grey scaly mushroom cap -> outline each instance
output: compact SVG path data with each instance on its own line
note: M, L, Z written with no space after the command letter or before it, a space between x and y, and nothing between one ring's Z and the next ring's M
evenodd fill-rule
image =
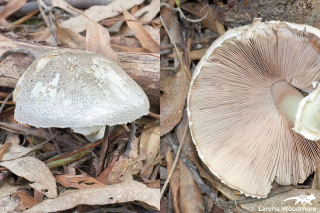
M88 127L101 125L112 125L128 123L144 115L148 114L149 108L149 101L143 90L115 63L103 55L75 50L58 50L44 54L35 60L19 80L14 91L14 100L16 103L15 114L14 116L17 121L24 124L29 124L36 127Z
M191 83L188 101L188 113L192 137L201 158L212 172L229 186L253 197L266 197L270 190L274 181L281 185L286 185L302 183L315 169L319 163L320 155L320 147L319 142L309 140L292 130L294 126L279 110L272 95L271 88L276 82L286 81L294 87L306 92L312 92L312 83L320 79L320 60L319 47L320 30L309 26L274 21L263 23L257 20L251 25L245 26L230 30L216 40L208 50L195 69Z

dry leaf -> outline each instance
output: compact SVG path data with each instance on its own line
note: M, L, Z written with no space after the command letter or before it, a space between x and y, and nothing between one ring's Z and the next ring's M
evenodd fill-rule
M14 185L14 178L10 176L2 180L1 179L0 186L0 198L8 196L14 194L18 192L18 190L25 189L27 189L31 187L27 184L19 185Z
M163 91L163 95L160 98L161 111L160 115L161 125L161 136L167 133L173 129L175 125L177 125L181 119L183 110L185 105L185 101L187 97L187 86L183 71L181 68L176 74L168 71L163 71L161 74L160 86L160 90ZM187 81L190 81L190 76L187 76Z
M201 191L198 186L189 170L179 158L179 163L178 163L180 170L180 187L179 191L180 195L180 202L181 212L185 213L204 212L205 212L204 198L201 193Z
M153 20L159 12L160 6L160 1L158 0L152 0L150 4L144 7L135 13L134 14L135 17L140 17L138 20L143 21L149 22ZM140 16L142 16L141 18Z
M175 170L172 175L170 181L169 179L170 186L173 202L174 212L176 213L180 213L179 196L178 191L179 193L180 183L180 171L176 166ZM171 151L167 151L166 156L167 168L167 170L168 176L171 171L174 161Z
M9 148L12 144L11 143L7 143L3 145L0 145L0 162L1 160L6 153Z
M123 177L127 168L131 165L131 164L138 156L138 147L139 139L137 138L136 137L132 145L132 149L130 153L130 156L121 155L118 160L113 167L112 171L109 174L107 182L106 181L107 185L123 182ZM99 181L102 182L102 180Z
M190 2L186 2L188 3L181 4L181 9L182 9L186 11L199 17L199 18L204 17L208 12L209 14L205 19L201 21L201 25L202 25L208 28L213 31L213 32L218 33L217 24L216 26L215 21L217 17L217 13L215 9L207 6L203 6L202 4L198 3Z
M38 201L29 195L28 194L21 192L19 192L16 194L12 196L18 196L20 198L20 202L25 208L29 208L39 203Z
M159 53L160 51L160 45L155 41L153 39L150 35L143 27L141 24L142 23L131 21L126 21L127 25L133 30L136 32L136 36L139 40L144 48L148 50L153 53ZM123 14L126 20L136 20L135 17L125 10L123 10Z
M14 209L18 206L19 202L19 198L17 197L7 196L9 197L4 197L0 199L0 212L10 212L14 211Z
M66 11L72 15L78 15L83 12L83 11L73 7L68 3L66 1L62 0L52 0L52 6L54 7L58 7ZM68 9L71 8L73 9Z
M111 3L105 6L93 6L83 12L83 14L93 20L94 22L98 22L102 20L116 16L122 13L123 8L127 10L133 7L133 6L142 4L145 0L113 0ZM61 24L61 26L69 29L73 31L78 33L83 31L86 30L88 21L87 18L82 15L73 18L71 18Z
M57 29L56 32L57 38L58 38L62 45L73 48L85 49L85 38L81 35L67 28L61 27L59 22L57 20L56 22Z
M32 213L37 211L50 212L55 212L70 209L78 205L103 205L130 202L141 205L150 210L160 210L160 194L158 189L147 188L144 184L135 181L131 181L118 184L88 189L73 190L65 193L54 199L48 199L44 201L25 211L25 213Z
M25 4L27 0L9 0L4 9L0 13L0 24L5 27L11 26L10 25L5 19L18 10Z
M86 50L92 52L94 52L102 54L106 56L116 63L119 64L119 60L118 55L111 47L110 42L110 36L108 30L106 29L101 25L97 23L90 19L88 19L88 24L86 32Z
M200 60L203 56L207 50L207 48L203 48L205 49L201 49L190 51L189 58L192 60ZM175 53L171 54L169 54L168 57L178 58L178 55Z
M27 154L33 150L33 148L31 147L25 147L18 145L11 145L0 161L6 161L16 159L21 157ZM4 146L7 144L3 144L5 145L0 145L0 149Z
M91 188L106 186L95 179L96 178L90 177L85 177L82 175L56 175L55 177L57 182L66 187L71 187L80 189Z
M157 156L160 146L160 126L156 126L154 127L146 130L141 134L140 141L140 155L144 155L148 157L147 158L145 164L141 169L141 173L140 171L141 176L147 178L148 180L152 172L151 166L152 166L154 161ZM154 122L146 125L145 128L147 128L154 125Z
M48 191L44 194L50 198L56 197L57 195L56 181L48 167L41 161L35 158L31 157L23 157L18 159L17 159L0 163L0 165L5 167L7 168L18 176L23 177L31 182L33 182L29 185L39 191L43 190L41 189L45 189Z

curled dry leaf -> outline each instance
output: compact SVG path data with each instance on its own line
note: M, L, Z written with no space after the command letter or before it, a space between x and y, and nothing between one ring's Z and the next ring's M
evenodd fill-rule
M33 150L31 147L25 147L18 145L11 145L8 149L7 151L1 159L0 157L0 161L6 161L16 159L21 157L27 154ZM6 144L2 145L0 145L0 151L2 147L6 146Z
M101 25L88 18L88 24L86 32L86 49L87 51L99 53L105 55L116 63L119 64L119 60L118 55L111 47L110 42L110 36L108 30L106 29Z
M7 168L18 176L23 177L31 182L30 186L34 188L39 191L43 189L47 190L48 191L44 193L47 197L52 198L56 197L57 195L56 181L48 167L41 161L35 158L31 157L24 157L17 159L0 163L0 165L5 167Z
M56 23L57 28L56 32L56 35L62 45L73 48L85 49L85 38L81 35L67 28L61 27L59 22L57 20Z
M13 184L15 180L14 179L13 177L9 176L0 181L0 198L15 194L16 192L17 194L18 190L31 188L30 187L28 184L22 184L24 185L18 184L20 185L15 185ZM0 212L2 212L1 210Z
M27 0L11 0L6 4L5 9L0 12L0 24L5 27L11 26L10 25L5 19L18 10L25 4Z
M94 188L98 187L105 186L105 184L103 184L98 181L94 178L90 177L85 177L82 175L56 175L55 177L57 182L66 187L71 187L81 189L90 188Z
M161 74L160 86L160 90L163 91L163 95L160 98L161 111L160 115L161 125L161 136L167 133L173 129L175 125L177 125L181 119L183 110L185 105L185 101L187 97L187 89L185 77L182 68L176 73L171 73L168 71L163 71ZM190 81L190 76L187 76L187 81Z
M126 22L130 29L134 30L136 32L136 36L139 40L144 48L153 53L159 53L160 51L160 46L150 35L143 27L141 24L142 23L131 21L126 21ZM136 20L135 17L125 10L123 10L123 13L126 20Z
M55 212L70 209L78 205L103 205L120 203L131 202L141 205L147 209L152 210L160 210L160 194L158 189L147 188L144 184L135 181L131 181L118 184L106 186L107 187L99 187L86 189L74 190L64 193L58 197L54 199L50 199L46 200L41 203L34 206L26 211L24 213L31 213L39 211L46 212Z
M105 6L93 6L88 9L84 11L84 15L85 15L91 19L96 22L98 22L104 19L110 18L118 15L122 13L122 9L127 9L125 10L132 8L133 6L142 4L145 0L129 0L131 1L123 0L113 0L111 3ZM73 18L71 18L61 24L62 27L68 28L77 33L84 31L87 27L87 22L88 22L87 18L82 15Z
M160 1L158 0L152 0L150 4L137 11L134 15L136 17L140 17L138 20L143 21L149 22L153 20L159 12L160 5ZM143 16L141 17L140 16Z

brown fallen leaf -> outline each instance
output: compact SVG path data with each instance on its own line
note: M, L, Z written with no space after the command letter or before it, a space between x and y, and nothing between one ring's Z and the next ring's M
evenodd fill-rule
M173 129L179 122L182 116L182 113L185 105L185 101L187 97L187 88L184 73L182 69L178 69L177 73L172 73L168 71L163 71L161 74L160 86L160 90L163 91L163 95L160 98L161 111L160 115L161 125L161 136L167 133ZM186 76L188 82L190 80L191 76Z
M130 155L128 156L122 154L119 158L117 162L116 162L108 176L108 179L106 183L104 179L103 181L98 178L99 181L108 185L122 182L123 180L123 178L127 168L129 167L136 158L138 158L138 149L139 139L137 138L136 137L132 145L132 150L130 151Z
M39 191L43 190L41 189L46 189L47 191L45 194L47 197L52 198L56 197L57 195L56 181L48 167L41 161L33 157L23 157L21 158L4 162L0 162L0 165L5 167L18 176L23 177L31 182L33 182L29 185Z
M176 167L172 175L170 181L169 179L171 193L172 195L174 212L176 213L180 213L179 197L180 179L180 170ZM171 151L167 151L166 156L167 168L168 176L171 171L174 161Z
M62 9L66 11L72 15L77 15L83 12L81 11L83 10L80 10L71 6L69 3L63 0L52 0L52 5L53 7L57 7Z
M88 18L88 23L86 33L86 50L92 52L94 52L102 54L106 56L116 63L119 64L119 60L118 55L111 47L110 42L110 36L108 30L101 25L93 21L92 19Z
M190 51L190 52L189 56L191 60L200 60L203 56L207 50L207 48L203 48L205 49L201 49ZM168 57L178 58L178 55L175 53L171 54L169 54Z
M153 39L150 35L143 27L140 22L126 21L127 25L133 30L136 32L136 36L139 40L144 48L153 53L159 53L160 51L160 45L155 41ZM125 10L123 10L123 13L126 20L136 20L135 17Z
M201 193L201 191L199 187L195 181L189 169L185 166L183 162L179 159L178 166L179 164L180 172L180 188L179 192L181 212L185 213L204 212L205 212L204 198Z
M10 143L5 143L4 145L0 145L0 162L1 160L6 153L9 148L12 144Z
M215 20L216 20L218 15L217 14L216 10L208 6L205 6L200 3L190 2L186 2L188 3L181 4L181 9L185 10L186 11L199 17L199 18L204 17L208 12L209 14L205 19L201 21L201 25L202 25L208 28L213 31L213 32L218 33L217 25L215 24Z
M55 178L57 182L66 187L71 187L81 189L89 188L93 188L98 187L105 186L105 184L103 184L96 180L95 178L91 177L85 177L82 175L69 175L65 174L67 175L55 175Z
M73 48L85 49L85 38L81 35L67 28L61 27L60 23L56 20L56 27L57 25L56 35L59 40L63 46L65 46Z
M15 185L14 183L15 181L13 177L9 176L1 180L0 185L0 198L15 194L19 191L17 190L26 189L32 188L27 184L19 184Z
M112 2L105 6L93 6L83 12L84 16L85 15L94 21L97 22L101 21L101 20L116 16L122 13L123 8L127 10L133 7L133 6L142 4L145 0L132 0L128 1L118 0L113 0ZM61 24L61 26L69 29L73 31L78 33L83 31L86 30L88 21L87 18L82 15L80 15L69 19Z
M160 6L160 1L158 0L152 0L150 4L146 6L134 13L134 16L139 18L140 21L144 21L149 22L153 20L159 12Z
M160 210L160 194L158 189L147 188L144 184L135 181L126 182L102 187L91 188L67 191L58 197L54 199L48 199L40 203L25 211L25 213L31 213L39 211L46 212L55 212L70 209L78 205L100 205L115 204L129 202L133 202L142 206L149 210Z
M145 162L145 165L141 168L140 175L148 180L152 172L152 166L155 159L156 158L160 148L160 126L156 126L154 127L146 130L141 134L140 141L140 155L144 155L148 157L147 158ZM152 123L149 123L144 127L147 128L154 125L155 124L153 121Z
M7 151L1 159L0 157L0 161L6 161L16 159L21 157L27 154L33 150L33 148L31 147L26 147L18 145L11 145L8 149ZM6 146L6 144L2 145L0 145L0 149L1 151L2 147Z
M18 196L20 199L20 203L26 208L30 208L35 205L39 203L38 201L29 195L25 193L21 192L19 192L13 195L14 196Z
M10 25L6 20L6 18L10 16L12 14L18 10L25 4L27 0L11 0L6 4L5 9L0 12L0 25L6 27L10 27Z

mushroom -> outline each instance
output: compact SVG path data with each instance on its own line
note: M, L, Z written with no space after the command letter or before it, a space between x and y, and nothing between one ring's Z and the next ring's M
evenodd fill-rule
M13 94L13 98L16 103L14 119L23 124L28 124L37 127L54 127L65 128L69 127L78 133L85 135L91 143L103 137L105 125L110 125L124 124L133 121L149 113L149 102L147 97L143 90L130 78L122 68L106 57L100 54L80 51L82 50L56 50L45 54L35 60L19 80Z
M214 175L218 177L227 185L238 190L248 196L257 197L266 197L270 191L274 181L281 185L288 185L302 183L315 169L319 163L320 153L320 146L315 135L319 134L320 125L319 114L319 86L314 82L320 79L320 30L310 26L276 21L262 22L258 18L253 24L229 30L215 41L205 54L194 71L189 92L187 108L191 133L200 157ZM313 82L316 88L313 92L312 86ZM307 97L303 97L305 93L310 93Z

